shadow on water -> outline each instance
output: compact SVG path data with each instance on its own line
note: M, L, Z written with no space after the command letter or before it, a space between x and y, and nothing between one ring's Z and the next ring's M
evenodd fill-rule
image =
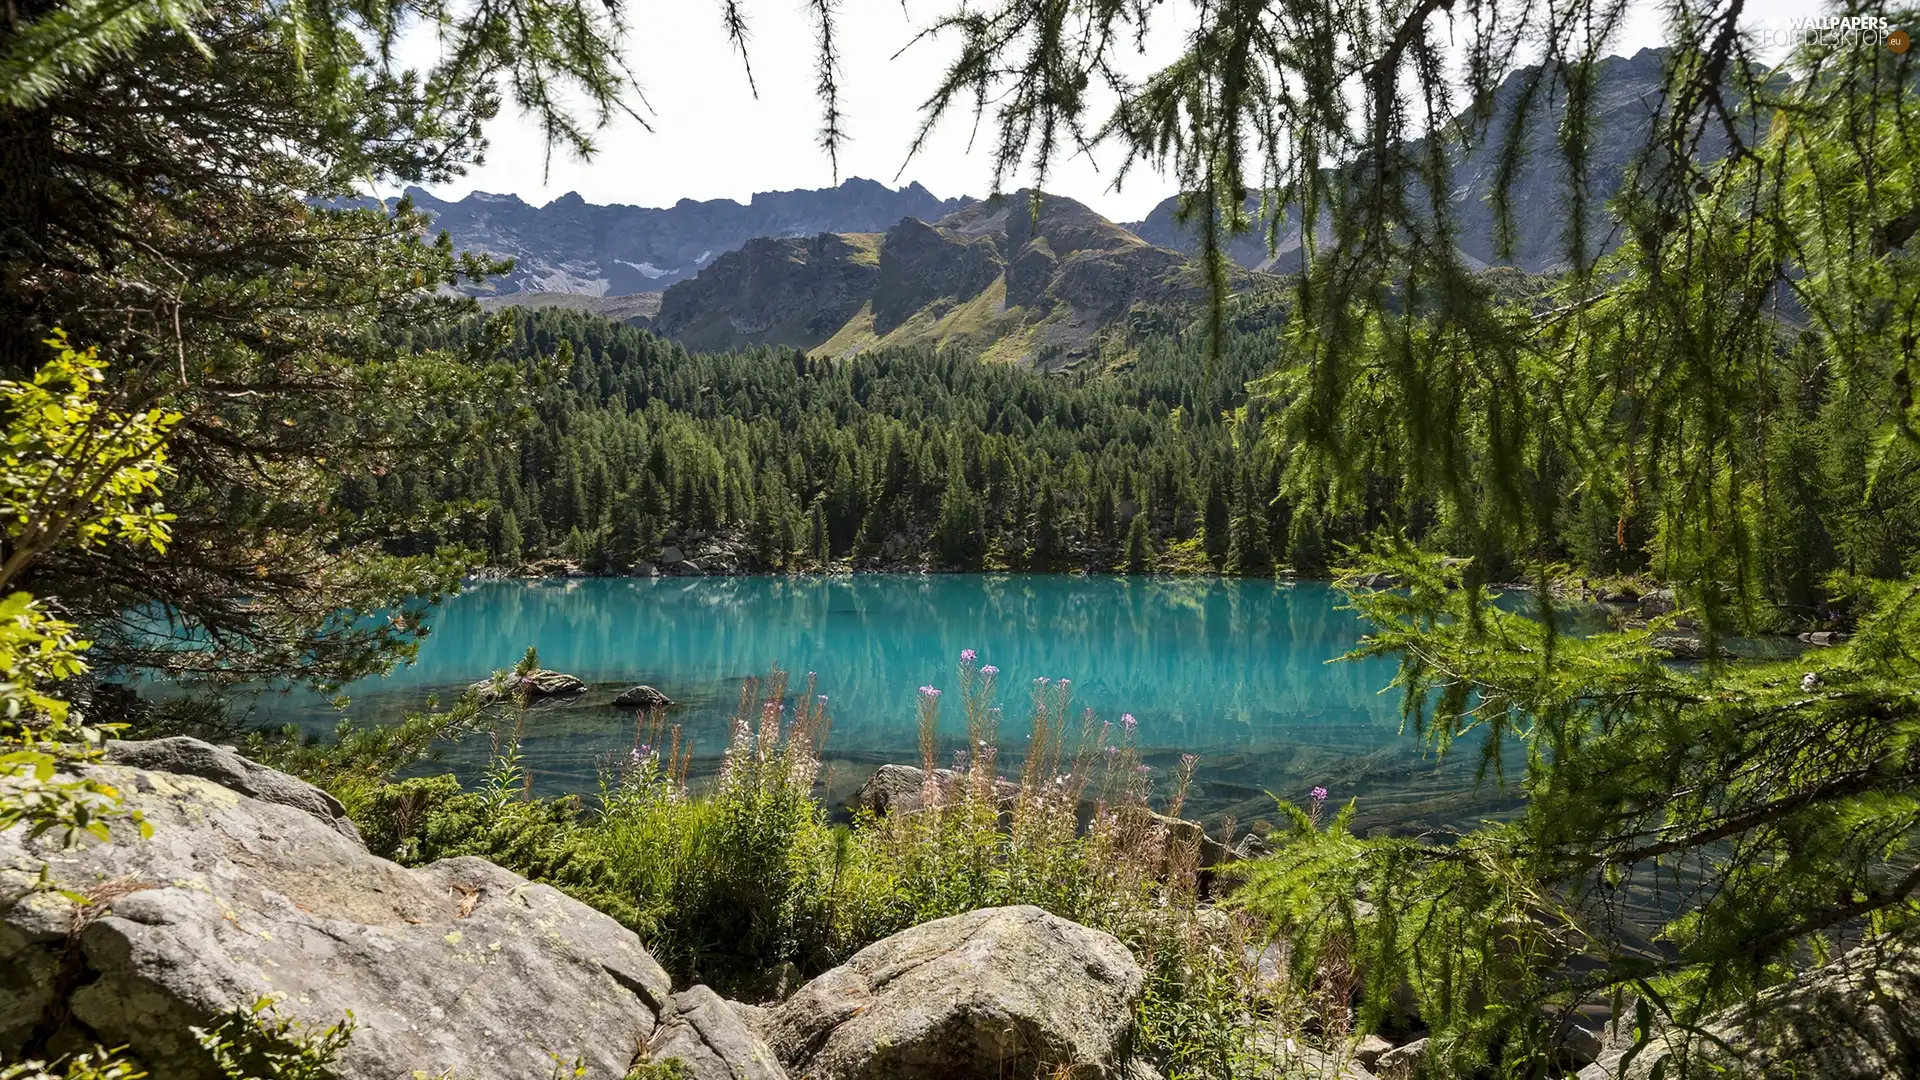
M535 645L544 666L576 674L590 684L589 692L534 709L525 722L522 747L540 793L592 792L602 763L633 745L634 714L609 704L620 690L639 682L656 686L679 702L668 714L692 743L696 776L716 767L743 680L778 662L792 672L796 688L812 670L833 718L826 754L830 797L841 798L879 763L919 761L914 696L923 683L952 689L957 656L966 647L999 669L1003 769L1016 767L1034 678L1071 678L1075 704L1110 722L1129 712L1138 718L1141 747L1160 776L1185 752L1201 757L1189 812L1246 826L1275 817L1271 792L1297 800L1316 784L1360 801L1360 826L1399 830L1463 825L1512 811L1518 802L1490 781L1476 788L1471 748L1439 764L1421 754L1414 735L1400 733L1399 696L1386 692L1393 666L1381 660L1333 662L1356 643L1363 625L1326 584L1243 580L1044 575L874 575L830 578L585 579L479 582L440 609L415 665L347 687L347 715L359 722L390 722L435 696L444 702ZM343 715L319 694L292 691L261 694L253 719L329 731ZM477 737L445 749L443 764L470 778L485 764L489 740ZM958 709L948 709L943 755L961 744Z

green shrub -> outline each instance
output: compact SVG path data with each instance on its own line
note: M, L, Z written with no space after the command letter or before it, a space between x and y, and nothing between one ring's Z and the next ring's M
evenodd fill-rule
M743 688L720 773L710 790L696 797L688 791L677 749L669 746L665 760L649 743L636 747L623 771L606 786L590 844L606 861L608 880L627 886L650 926L649 946L678 973L725 985L786 960L808 966L809 959L832 952L830 915L832 831L811 792L820 767L818 753L825 726L825 699L816 695L811 677L788 714L785 674L776 670L765 680L749 680Z
M247 1009L235 1009L218 1018L213 1027L192 1029L200 1046L212 1056L215 1065L228 1080L335 1080L332 1061L350 1040L355 1025L350 1012L341 1023L319 1030L281 1014L271 997L262 997Z

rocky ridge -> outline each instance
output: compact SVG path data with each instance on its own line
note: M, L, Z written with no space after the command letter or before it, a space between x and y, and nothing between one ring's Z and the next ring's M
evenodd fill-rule
M987 358L1058 367L1097 354L1104 340L1137 309L1192 306L1205 297L1205 281L1191 259L1176 251L1154 246L1074 200L1054 195L1023 190L999 199L971 204L932 223L905 216L881 234L823 234L807 240L757 240L717 259L694 279L667 288L651 328L694 349L715 350L775 344L802 349L821 359L844 359L890 345L960 346L980 350Z

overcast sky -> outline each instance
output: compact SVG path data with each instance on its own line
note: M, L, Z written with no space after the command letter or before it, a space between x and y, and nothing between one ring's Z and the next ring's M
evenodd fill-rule
M474 190L516 194L536 206L574 190L590 202L668 207L682 198L747 200L754 192L831 186L833 169L816 144L819 111L813 91L813 38L801 0L749 0L757 100L725 37L716 0L627 0L633 28L628 56L648 99L652 132L627 119L599 133L599 153L587 163L556 155L547 174L542 140L535 127L509 106L486 129L491 142L486 164L433 194L454 199ZM844 0L839 25L844 66L842 93L851 141L841 152L841 177L862 176L895 186L916 180L941 197L985 195L991 183L990 142L970 147L966 116L944 122L927 149L900 172L919 121L919 108L936 84L952 44L924 41L905 50L919 22L952 8L949 0ZM1174 189L1165 177L1137 169L1120 192L1109 190L1119 154L1107 151L1060 164L1047 186L1119 221L1137 220ZM1159 9L1166 17L1138 63L1143 73L1176 55L1189 25L1185 0L1175 0ZM1784 27L1791 17L1821 13L1817 0L1747 0L1749 27ZM1660 42L1658 5L1643 2L1619 43L1624 54ZM419 40L410 54L430 46Z

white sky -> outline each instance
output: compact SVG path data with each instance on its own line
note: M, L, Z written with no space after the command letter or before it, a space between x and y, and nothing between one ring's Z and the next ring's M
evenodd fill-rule
M834 179L827 157L817 146L818 106L813 90L814 37L801 0L748 0L757 100L723 32L717 0L626 0L630 24L629 59L651 107L652 132L625 118L598 134L599 154L587 163L557 153L547 174L542 137L534 126L509 105L486 129L491 143L486 163L456 183L433 189L434 195L454 200L474 190L516 194L536 206L574 190L590 202L666 207L683 198L747 200L753 192L832 186ZM899 173L920 120L919 107L934 88L954 45L937 40L920 42L895 59L922 22L952 9L954 0L843 0L838 28L843 59L842 102L851 139L841 152L841 177L861 176L895 186L917 180L942 198L986 195L991 183L990 134L970 148L968 117L949 118L919 157ZM1082 158L1057 163L1047 188L1086 203L1114 221L1137 220L1174 189L1167 178L1137 167L1119 192L1108 190L1120 155L1103 146L1092 161ZM1148 72L1176 55L1192 20L1184 0L1161 6L1161 23L1135 73ZM1783 27L1792 17L1821 14L1820 0L1747 0L1748 27ZM1642 0L1618 46L1624 54L1661 42L1658 4ZM408 54L433 47L431 41L416 41Z

